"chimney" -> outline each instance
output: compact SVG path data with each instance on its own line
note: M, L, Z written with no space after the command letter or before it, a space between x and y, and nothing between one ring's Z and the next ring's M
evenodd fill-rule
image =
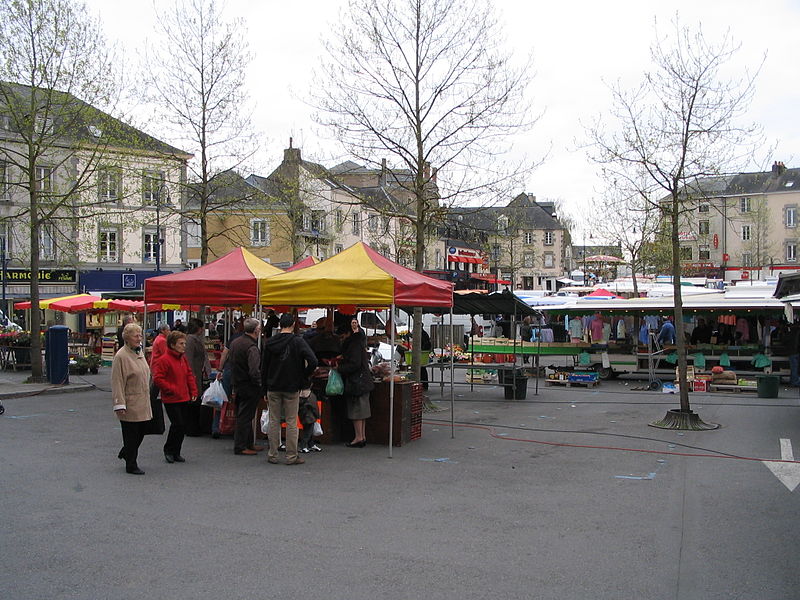
M780 161L775 161L772 166L772 174L776 176L780 176L784 174L786 170L786 167L784 163Z
M379 187L385 187L387 182L387 162L385 158L383 158L381 164L381 170L379 178Z
M424 164L423 171L423 175L426 181L430 178L430 163L426 161Z
M289 163L299 163L301 160L301 152L299 148L293 148L293 139L294 138L290 137L289 144L289 148L284 150L284 162Z
M437 179L438 168L433 167L432 172L431 178L434 183L436 183Z

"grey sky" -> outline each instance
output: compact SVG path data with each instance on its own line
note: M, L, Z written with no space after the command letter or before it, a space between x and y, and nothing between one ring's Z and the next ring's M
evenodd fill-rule
M766 52L767 57L758 81L750 119L763 125L768 141L776 148L774 154L765 148L752 170L767 168L776 159L790 166L800 166L800 127L793 111L800 103L800 91L794 65L800 53L800 4L797 0L768 0L758 3L742 0L649 1L613 1L574 0L568 4L536 0L496 0L498 16L506 28L508 49L523 58L532 51L537 71L530 90L537 108L545 112L533 131L515 143L519 151L538 156L549 150L549 158L529 179L523 191L536 195L539 199L563 199L568 210L580 221L582 204L603 188L580 146L584 133L581 125L608 108L610 96L603 81L635 85L648 65L654 18L666 26L677 11L686 25L702 22L707 36L713 38L729 27L732 37L743 45L735 64L755 69ZM247 86L257 107L255 121L265 147L260 158L262 174L279 162L290 135L306 156L329 165L344 158L330 141L321 140L310 117L310 109L300 100L312 84L311 74L321 52L319 40L335 23L344 0L306 0L300 3L271 0L227 0L229 14L247 19L250 48L255 56ZM129 54L141 47L147 32L153 31L154 9L150 1L89 0L90 10L101 15L108 38L118 40Z

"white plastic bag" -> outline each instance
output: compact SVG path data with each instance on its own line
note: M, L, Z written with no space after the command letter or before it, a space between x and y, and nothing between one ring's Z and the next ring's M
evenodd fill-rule
M217 408L222 408L223 403L227 401L227 396L222 385L221 381L215 379L203 394L202 399L202 405Z
M319 437L323 435L323 430L319 422L315 420L313 427L313 431L312 433L313 437Z
M261 432L268 435L269 421L269 413L268 408L262 411L260 423L261 425Z

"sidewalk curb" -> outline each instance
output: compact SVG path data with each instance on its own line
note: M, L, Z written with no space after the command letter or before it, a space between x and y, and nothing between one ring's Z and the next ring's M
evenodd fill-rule
M89 384L77 384L55 385L42 386L41 384L20 384L17 389L12 391L0 392L0 400L14 399L40 395L48 395L90 391L96 389L96 386Z

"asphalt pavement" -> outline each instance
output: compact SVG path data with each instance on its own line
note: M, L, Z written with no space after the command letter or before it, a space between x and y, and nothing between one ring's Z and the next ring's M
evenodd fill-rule
M24 373L0 374L5 413L0 419L0 538L3 550L0 597L12 599L184 598L479 599L783 599L800 597L798 499L800 465L793 461L792 444L800 449L800 399L797 389L781 386L778 399L762 399L753 394L692 393L692 408L706 421L721 424L718 430L701 432L661 430L647 426L677 404L676 395L634 390L642 384L632 380L605 382L595 388L529 387L525 400L508 401L499 386L456 386L452 416L449 395L433 385L429 393L438 410L424 414L422 438L391 451L374 439L363 450L328 445L301 466L269 465L265 456L234 456L231 439L188 438L184 445L185 464L166 464L162 453L163 437L145 437L139 462L147 475L129 476L116 456L122 440L111 406L107 367L97 376L71 377L68 389L41 389L22 383ZM28 393L9 398L12 387Z

